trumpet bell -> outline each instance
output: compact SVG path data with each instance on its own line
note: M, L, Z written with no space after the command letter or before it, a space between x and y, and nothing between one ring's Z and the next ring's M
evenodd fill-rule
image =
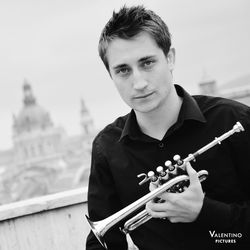
M100 222L96 221L98 222L92 222L86 214L85 216L90 226L92 231L102 246L106 249L108 249L103 237L104 234L100 233L103 231L100 229L98 231L98 227L100 224Z

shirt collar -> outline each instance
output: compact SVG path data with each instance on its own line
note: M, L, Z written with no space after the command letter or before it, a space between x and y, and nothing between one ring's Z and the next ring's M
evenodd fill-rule
M129 113L123 129L119 140L121 140L126 137L129 136L131 138L136 138L142 134L142 133L137 122L136 117L134 110L130 110L132 111Z
M200 108L194 98L180 86L179 85L175 85L176 90L178 95L179 96L183 98L183 102L180 110L178 118L177 123L181 123L185 121L186 120L195 120L203 123L207 121L206 120Z
M176 125L180 125L178 127L186 120L195 120L203 123L207 122L197 103L193 97L180 86L175 84L175 87L178 95L183 98L183 102L181 107ZM135 139L141 137L143 133L141 131L137 122L136 117L134 110L131 110L126 121L120 137L119 141L128 136L132 139Z

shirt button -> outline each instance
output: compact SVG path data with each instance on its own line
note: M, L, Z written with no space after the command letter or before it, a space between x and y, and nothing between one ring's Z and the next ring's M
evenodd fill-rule
M160 142L159 145L160 148L163 148L164 147L164 143L162 142Z

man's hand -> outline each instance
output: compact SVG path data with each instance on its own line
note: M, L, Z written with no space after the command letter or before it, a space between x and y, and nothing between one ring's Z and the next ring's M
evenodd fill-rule
M160 203L156 203L153 201L148 202L146 205L146 209L150 215L151 215L155 218L167 218L170 222L174 223L179 222L191 222L195 221L199 214L203 204L204 195L198 176L197 172L191 167L190 163L187 163L186 166L187 172L189 176L190 180L190 184L188 188L184 192L180 193L172 193L164 192L160 197L163 201ZM153 184L150 184L150 191L156 188Z

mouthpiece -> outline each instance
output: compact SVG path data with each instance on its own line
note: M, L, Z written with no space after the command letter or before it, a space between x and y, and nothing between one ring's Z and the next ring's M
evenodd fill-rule
M234 125L233 130L236 132L240 132L245 130L241 123L239 122L238 122Z

